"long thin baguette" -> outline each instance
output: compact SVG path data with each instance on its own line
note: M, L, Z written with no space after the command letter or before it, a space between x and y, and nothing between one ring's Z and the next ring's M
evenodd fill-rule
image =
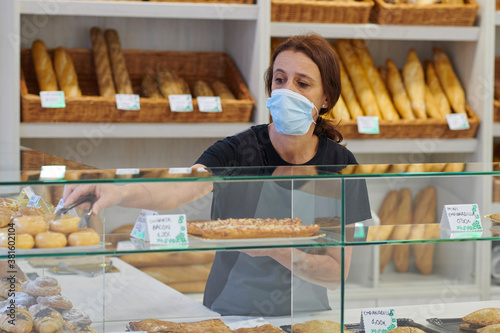
M352 82L357 96L363 108L365 115L370 116L381 117L381 113L374 94L357 56L348 40L339 40L337 43L339 53L342 60L346 67L347 72Z
M65 97L78 97L83 96L79 86L78 81L77 74L70 56L63 47L58 47L54 52L54 66L59 87L63 92L64 90Z
M32 45L32 56L35 69L36 76L40 91L58 91L58 85L52 61L48 53L45 45L43 41L39 40L35 40Z
M389 239L392 234L394 229L397 222L397 209L400 199L400 193L396 190L391 190L386 196L378 212L378 215L382 226L387 225L392 227L381 227L386 230L390 229L390 233L384 233L385 239L377 239L381 241ZM389 262L392 256L393 250L393 246L389 245L380 245L380 272L382 273Z
M386 62L387 72L387 84L388 88L391 93L394 103L402 119L415 119L410 100L408 96L401 77L400 73L398 69L392 60L388 59Z
M126 66L125 60L123 56L122 49L119 37L117 31L113 29L109 29L105 31L105 37L107 42L112 70L117 93L122 94L134 94L132 86Z
M406 240L410 234L412 219L412 195L411 190L407 188L400 189L400 195L401 199L397 211L396 219L398 224L395 228L391 237L393 240ZM405 272L409 269L410 247L407 243L403 245L394 245L393 256L396 269L400 272Z
M92 27L90 31L92 45L93 51L93 55L100 95L106 97L113 97L116 93L109 57L108 47L107 46L104 35L100 29L96 27Z
M465 104L465 92L459 80L454 71L450 61L448 57L442 50L438 48L434 48L434 65L437 75L439 78L444 90L453 109L457 113L466 113Z
M427 118L425 99L425 85L424 72L422 66L414 49L410 49L408 53L406 62L403 68L402 74L405 87L411 101L412 109L416 117L424 119Z
M351 119L347 106L342 96L343 95L340 95L338 100L334 107L331 110L327 115L329 114L331 115L331 119L344 119L346 120ZM329 119L330 115L325 118Z
M443 115L439 108L438 102L435 97L430 90L430 89L426 84L425 86L425 97L426 111L429 118L440 119L445 119L445 115Z
M346 70L342 62L343 61L339 61L340 70L341 74L341 94L348 108L348 110L352 119L356 120L358 116L363 116L364 114L363 110L360 105L358 101L353 87ZM335 46L332 46L338 55L339 52Z
M424 63L426 74L426 82L436 101L439 109L443 117L446 117L446 115L451 113L451 107L441 85L434 68L434 64L430 61L425 61Z
M365 42L361 39L351 40L354 49L374 93L381 113L384 120L392 120L401 118L397 112L386 88L386 85L376 68Z

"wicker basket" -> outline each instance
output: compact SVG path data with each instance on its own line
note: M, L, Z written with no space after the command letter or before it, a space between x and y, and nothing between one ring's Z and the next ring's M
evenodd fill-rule
M443 4L427 5L405 4L393 4L387 3L383 0L374 0L375 2L371 15L371 19L375 22L379 24L410 25L432 25L455 26L471 26L474 24L479 6L474 0L465 0L465 5L453 5Z
M371 10L374 4L372 0L366 0L351 2L323 1L311 0L296 1L289 0L271 0L271 21L278 22L300 22L323 23L368 23Z
M496 10L500 10L500 0L496 0Z
M446 120L435 119L397 120L393 121L379 120L379 134L363 134L358 132L357 123L355 120L342 120L339 124L337 128L342 134L345 139L396 139L405 138L409 139L424 138L471 138L475 137L480 121L478 117L471 108L467 104L466 108L468 113L468 120L470 128L466 130L450 130Z
M83 97L66 97L66 109L41 108L40 96L30 49L21 51L21 66L22 70L21 81L21 117L23 122L121 122L132 123L136 122L151 123L174 122L249 122L254 103L254 101L239 72L232 60L227 54L217 52L180 52L158 51L126 50L123 53L135 93L141 95L140 83L144 74L160 66L169 68L174 70L190 84L199 79L205 80L209 82L219 79L225 82L236 96L237 100L221 100L222 112L199 112L197 100L193 99L194 112L171 112L168 99L162 99L140 98L140 111L125 111L116 109L115 97L100 97L95 72L92 51L84 49L67 49L76 67L79 84L82 91Z

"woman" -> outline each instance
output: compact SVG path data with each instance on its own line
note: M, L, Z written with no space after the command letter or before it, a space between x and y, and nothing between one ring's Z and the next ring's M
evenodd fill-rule
M219 141L205 151L192 168L210 168L214 174L234 175L250 170L235 167L269 166L278 168L252 169L259 173L271 172L276 175L286 168L299 165L318 166L357 164L353 154L340 144L342 137L331 122L322 118L337 102L341 91L339 60L327 41L318 35L304 35L289 38L274 50L271 63L265 75L267 93L271 95L267 102L273 121L269 124L255 126L239 134ZM204 304L223 315L286 315L292 311L291 286L294 288L293 311L307 310L314 311L329 309L325 288L334 289L340 284L341 256L339 248L328 248L322 253L307 253L301 250L281 249L238 252L234 251L218 252L206 287ZM197 199L213 191L212 218L290 217L292 196L290 182L244 182L238 183L181 182L169 184L132 184L118 187L111 185L90 185L70 186L65 190L64 201L69 204L86 192L95 192L98 197L93 209L97 212L103 208L115 205L147 209L170 210ZM349 182L347 192L356 197L352 202L362 203L355 207L348 203L349 222L360 221L370 218L365 184L361 182ZM347 248L345 252L345 272L348 272L351 249Z

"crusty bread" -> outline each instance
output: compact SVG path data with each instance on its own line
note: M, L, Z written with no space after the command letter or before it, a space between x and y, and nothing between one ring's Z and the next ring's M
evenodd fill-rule
M414 49L410 49L407 55L407 59L402 72L403 79L405 87L411 102L413 112L416 117L417 118L427 119L425 99L425 85L424 72L422 66Z
M170 266L193 265L200 265L212 263L215 256L214 252L211 251L207 252L195 252L163 253L144 253L124 255L119 258L135 267L139 268L157 266Z
M64 93L65 97L78 97L82 96L82 94L78 83L77 74L70 56L63 47L58 47L54 52L54 66L59 87Z
M351 119L351 117L347 106L342 96L343 95L340 95L338 101L328 114L331 114L331 118L334 119L342 119L346 120ZM325 118L330 119L330 115Z
M453 109L457 113L466 113L465 104L465 92L459 80L454 71L450 61L448 57L442 50L438 48L434 48L434 64L435 70L440 81L444 91Z
M45 45L43 41L39 40L35 40L32 45L32 56L34 64L36 76L40 91L58 91L58 86L56 77L53 66L52 61L48 53Z
M198 80L194 83L193 88L193 97L206 96L214 96L214 92L210 85L206 81L202 80Z
M412 195L411 190L407 188L400 189L400 195L401 199L398 206L396 220L399 225L395 227L391 236L391 239L396 240L406 240L408 237L411 229L412 215ZM402 245L394 245L393 256L396 269L400 272L405 272L409 269L410 247L407 243Z
M415 116L413 112L411 102L405 89L401 75L398 69L392 60L388 59L386 62L387 72L387 85L392 97L397 110L403 119L415 119Z
M144 97L151 98L162 98L162 96L159 90L156 79L153 74L149 73L145 73L143 77L141 83L142 90Z
M340 71L341 77L341 94L347 106L349 112L352 119L357 119L357 117L365 115L361 107L356 96L356 94L353 87L346 70L344 66L340 60L339 62Z
M117 93L122 94L134 94L133 89L126 66L125 60L123 55L120 40L117 31L113 29L109 29L105 31L105 36L109 52L110 60L115 84Z
M116 93L109 57L108 49L104 35L100 29L96 27L91 27L90 33L93 51L93 56L100 96L107 97L113 97Z
M426 111L429 118L440 119L445 119L445 114L444 116L439 108L439 104L438 101L432 93L427 85L425 85L425 99Z
M432 93L437 104L437 106L443 118L445 118L447 114L451 114L451 107L447 98L443 90L440 82L435 71L433 62L428 61L424 62L426 74L426 82L431 92Z

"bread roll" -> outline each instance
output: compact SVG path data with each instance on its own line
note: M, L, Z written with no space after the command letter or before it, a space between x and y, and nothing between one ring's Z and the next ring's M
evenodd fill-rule
M219 80L215 80L211 85L215 95L220 97L220 99L236 99L236 98L227 85L223 82Z
M357 119L357 117L364 115L363 110L360 105L358 101L353 87L344 66L340 60L339 62L341 78L341 94L347 106L349 112L352 119Z
M424 72L422 66L414 49L410 49L408 53L406 62L403 68L402 74L405 87L411 102L413 112L416 117L424 119L427 118L425 101L425 85Z
M78 97L82 96L82 94L79 86L76 72L71 58L63 47L58 47L54 52L54 65L58 84L61 90L64 91L65 97Z
M122 94L134 94L132 86L126 66L125 60L123 56L121 45L117 31L113 29L109 29L105 31L105 36L108 47L111 65L117 93Z
M395 106L400 115L404 119L415 119L415 117L412 110L412 106L403 83L400 73L396 66L391 59L386 60L387 74L387 84L388 88L391 93Z
M377 103L377 101L363 69L350 43L346 40L339 40L337 43L339 54L345 66L354 87L355 92L366 115L369 116L381 117L381 113Z
M426 78L426 82L431 92L432 93L437 104L437 106L443 118L445 118L447 114L451 114L451 107L447 98L443 90L434 68L434 64L430 61L426 61L425 63Z
M35 69L36 76L40 91L59 91L56 77L53 66L52 61L48 53L45 45L43 41L39 40L35 40L32 45L32 56Z
M146 73L143 77L141 83L142 90L144 97L151 98L162 98L162 96L157 85L157 83L155 77L150 73Z
M426 111L429 118L440 119L445 119L445 116L440 112L438 102L430 90L430 89L426 84L425 87L425 97Z
M209 84L205 81L202 80L198 80L194 83L193 88L193 95L194 97L203 96L214 96L214 93L212 89Z
M448 57L442 50L438 48L434 48L434 65L435 69L445 93L453 109L457 113L466 113L465 104L465 93L463 88L458 78L455 73Z
M187 82L184 78L178 77L178 83L182 92L182 94L185 94L190 95L191 93L189 86Z
M386 84L382 79L374 64L373 60L364 41L359 39L351 41L354 49L357 55L376 98L383 120L392 120L401 118L397 112L386 88Z
M113 97L116 93L109 57L108 49L104 35L100 28L94 27L90 29L90 33L93 51L93 56L100 96L107 97Z

